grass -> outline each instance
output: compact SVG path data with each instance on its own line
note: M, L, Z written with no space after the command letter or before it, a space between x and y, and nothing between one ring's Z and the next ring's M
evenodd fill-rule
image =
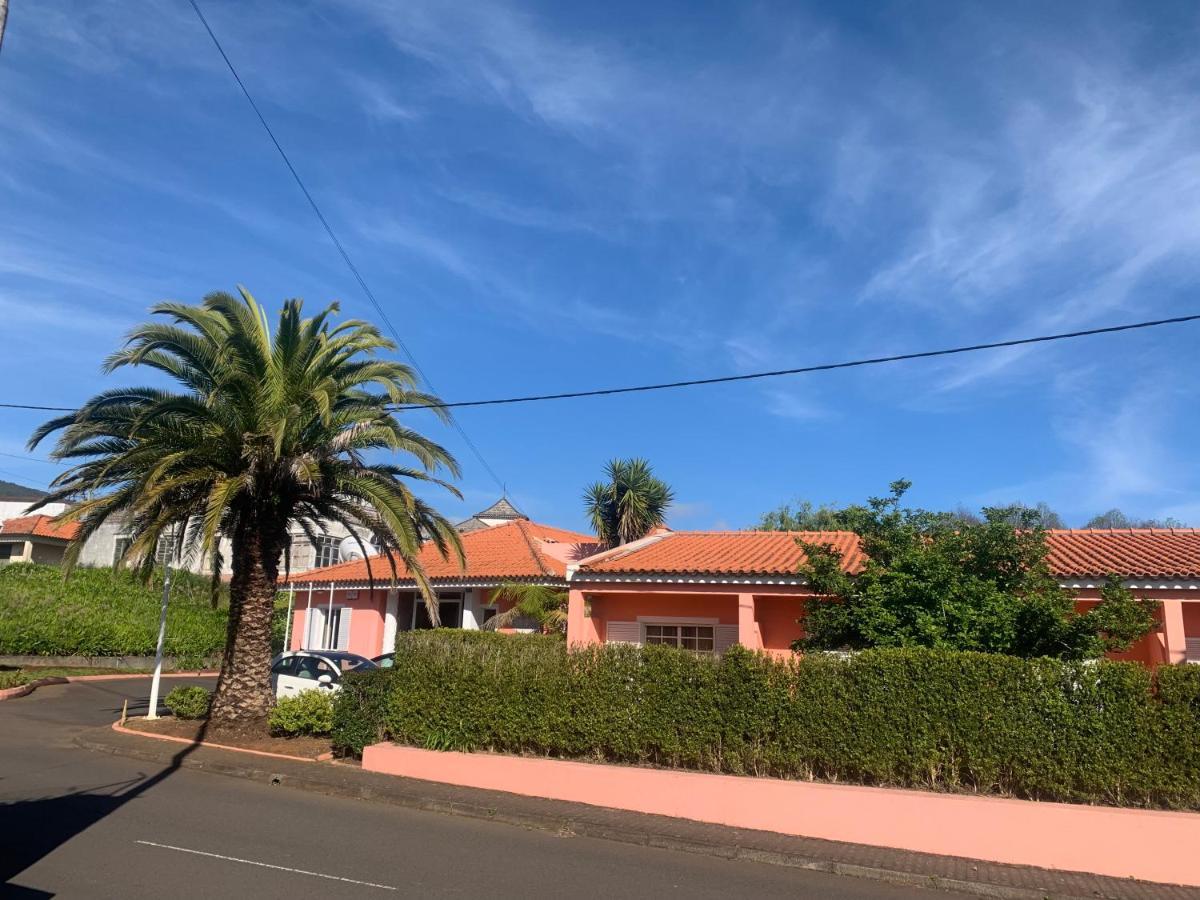
M156 574L148 584L128 572L102 568L78 568L66 580L58 567L18 562L0 568L0 655L71 656L150 656L155 652L162 593L161 574ZM225 639L228 599L226 586L221 586L216 609L212 606L209 578L180 571L173 575L168 615L165 654L189 669L222 651ZM275 644L281 647L287 599L282 594L276 605Z
M43 678L54 677L70 677L92 675L122 675L149 674L153 670L144 668L77 667L63 666L28 666L24 667L0 667L0 690L17 686Z

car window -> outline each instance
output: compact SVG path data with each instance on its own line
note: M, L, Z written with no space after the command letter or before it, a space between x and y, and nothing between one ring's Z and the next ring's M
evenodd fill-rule
M393 654L387 654L375 660L376 665L381 668L392 668L395 664L395 658Z
M277 662L271 669L272 674L293 674L297 657L285 657Z
M317 681L321 675L328 674L336 682L339 678L339 674L335 669L322 659L315 657L300 657L295 675L300 678Z

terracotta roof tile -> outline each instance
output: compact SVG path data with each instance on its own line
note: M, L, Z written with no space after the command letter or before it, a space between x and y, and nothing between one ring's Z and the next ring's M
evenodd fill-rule
M0 524L0 533L6 536L19 535L30 537L38 537L68 541L74 539L79 532L80 526L77 522L54 524L54 517L41 514L9 519Z
M1109 573L1116 573L1129 578L1200 578L1200 529L1106 529L1102 530L1055 530L1047 532L1047 541L1050 551L1048 559L1053 572L1060 576L1103 576Z
M861 569L863 558L857 535L851 532L769 532L749 531L727 532L680 532L656 535L598 555L582 562L579 567L580 578L587 573L657 573L743 575L795 575L805 556L796 539L815 544L827 544L841 552L846 570L853 573Z
M842 553L846 570L852 574L860 570L865 559L855 534L848 532L677 532L657 535L602 553L581 562L578 569L581 579L588 573L652 573L694 575L782 575L795 573L804 559L795 538L811 543L829 544ZM1050 570L1058 577L1100 577L1111 572L1130 578L1200 578L1200 529L1125 529L1121 530L1057 530L1047 532Z
M546 577L563 580L567 563L581 558L594 551L596 539L589 535L532 522L522 519L461 535L468 566L463 570L454 554L444 560L433 544L426 544L419 555L427 577L436 582L479 581L497 581ZM292 583L361 583L369 580L367 559L358 559L331 566L294 574L288 580ZM371 556L370 570L377 582L388 583L391 579L391 568L385 557ZM401 581L410 580L407 568L398 563L397 578Z

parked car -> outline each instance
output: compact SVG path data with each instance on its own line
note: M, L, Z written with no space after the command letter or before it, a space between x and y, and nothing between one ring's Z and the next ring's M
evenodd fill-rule
M394 667L395 659L395 653L394 652L375 657L371 661L375 667L382 668L390 668Z
M271 667L271 687L276 698L294 696L302 691L316 689L335 691L339 689L342 676L348 671L375 668L377 664L363 656L343 651L301 651L284 652L273 659Z

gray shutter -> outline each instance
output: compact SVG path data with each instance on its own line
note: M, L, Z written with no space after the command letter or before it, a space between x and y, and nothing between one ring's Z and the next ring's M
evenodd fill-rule
M642 632L640 622L608 622L606 628L606 643L627 643L640 645L642 641Z
M738 642L738 625L723 625L719 624L714 627L714 651L717 653L722 653Z
M1200 637L1186 637L1185 641L1186 661L1190 663L1200 663Z

